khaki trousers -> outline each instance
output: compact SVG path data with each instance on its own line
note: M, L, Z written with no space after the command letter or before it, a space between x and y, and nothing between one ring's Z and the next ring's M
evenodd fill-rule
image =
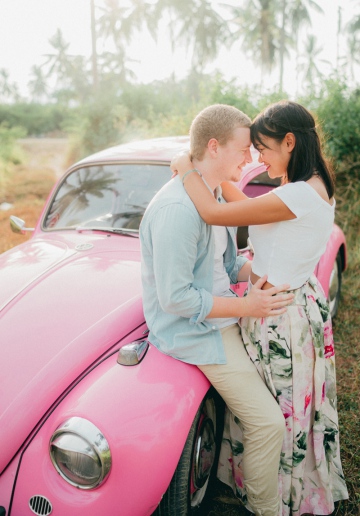
M279 510L278 477L280 457L285 427L284 417L279 406L261 378L246 352L240 333L239 325L235 324L221 330L227 363L198 366L221 396L231 411L240 421L244 435L243 471L245 487L249 504L257 516L278 516Z

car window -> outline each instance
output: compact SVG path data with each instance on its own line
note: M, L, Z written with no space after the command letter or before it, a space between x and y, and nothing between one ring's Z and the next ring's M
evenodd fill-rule
M281 178L270 178L267 172L265 171L252 179L249 184L256 184L267 185L275 187L280 186L281 182Z
M154 195L172 176L169 166L163 165L141 163L139 164L113 164L84 167L76 170L67 176L60 185L50 205L44 220L44 228L49 230L81 227L129 229L138 230L142 217L147 206Z

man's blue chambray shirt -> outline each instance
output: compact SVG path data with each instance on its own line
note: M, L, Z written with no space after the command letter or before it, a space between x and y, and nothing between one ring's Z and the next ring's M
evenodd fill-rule
M140 226L141 261L144 312L149 331L149 341L164 353L188 363L201 365L226 363L221 334L217 326L205 320L213 305L213 294L214 242L212 228L202 220L182 184L180 179L178 175L159 191L148 206ZM236 228L228 228L228 245L224 255L224 265L232 284L236 283L238 272L247 260L242 257L237 257L236 239Z

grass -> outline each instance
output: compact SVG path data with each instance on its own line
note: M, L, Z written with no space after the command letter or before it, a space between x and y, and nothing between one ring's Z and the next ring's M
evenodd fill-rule
M334 330L337 366L338 406L339 412L342 462L350 497L348 501L338 503L333 516L360 516L360 429L359 412L360 374L360 237L359 217L360 195L359 189L354 182L350 183L347 178L348 183L340 181L337 197L338 221L346 233L348 250L348 267L343 277L342 296L338 315L334 322ZM1 182L0 205L4 202L10 203L14 206L8 211L0 211L0 253L24 241L29 235L16 235L10 231L9 216L13 214L25 220L28 227L32 227L40 215L42 208L59 172L64 171L68 147L66 141L56 140L25 140L21 142L25 158L22 164L12 165L5 181ZM218 481L213 495L212 508L207 516L235 516L246 515L244 510L229 488Z

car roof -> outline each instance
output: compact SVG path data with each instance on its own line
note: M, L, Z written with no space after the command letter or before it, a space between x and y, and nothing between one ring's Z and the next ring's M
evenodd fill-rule
M70 169L70 171L80 166L104 163L112 163L120 161L140 163L138 162L170 163L171 159L179 152L189 149L190 143L190 138L186 135L180 136L164 137L133 141L108 148L88 156L73 165ZM251 145L251 151L253 162L244 166L241 177L241 186L243 186L261 172L265 171L265 167L257 161L258 155L258 151Z
M137 161L171 162L172 157L177 153L189 149L189 136L175 136L173 137L165 137L131 142L112 147L96 153L89 156L76 163L76 166L94 163L104 162L123 161Z

